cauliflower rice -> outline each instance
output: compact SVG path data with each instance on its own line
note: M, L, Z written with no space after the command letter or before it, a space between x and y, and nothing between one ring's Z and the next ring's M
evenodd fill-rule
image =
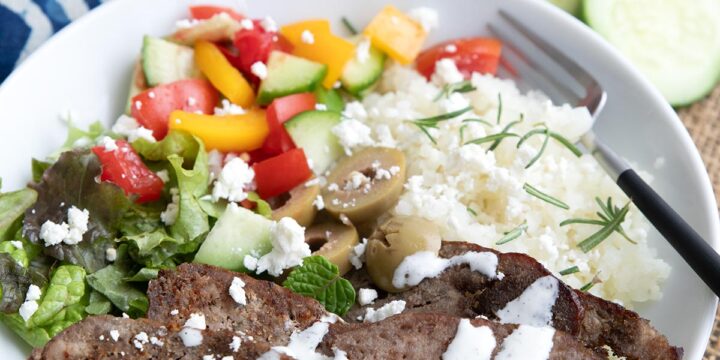
M512 128L514 133L525 134L539 121L574 142L593 125L588 109L553 105L547 97L537 91L521 94L513 82L486 75L473 74L471 81L477 90L463 94L455 93L434 101L444 84L456 82L459 75L453 61L439 61L431 83L413 69L393 64L385 71L377 90L358 102L349 103L343 114L344 120L335 130L347 152L367 146L382 146L399 148L407 155L408 176L404 191L392 213L399 215L416 215L440 224L444 240L466 241L508 252L523 252L535 258L571 286L579 288L597 276L601 281L589 291L595 295L630 306L634 303L656 300L661 297L661 286L671 269L647 243L648 221L632 206L622 226L635 245L615 233L589 252L584 254L576 245L600 228L592 225L572 225L560 227L558 223L570 218L595 218L599 209L594 199L611 197L620 208L629 200L590 155L576 157L564 147L551 140L545 152L532 167L524 167L541 146L542 136L535 136L516 150L517 138L505 138L494 151L486 152L488 145L460 145L469 140L500 132L505 125L524 116L524 121ZM441 122L438 129L428 129L438 144L433 144L410 120L428 117L461 109L470 104L473 110L453 119ZM525 182L563 201L570 206L570 210L563 210L527 194L523 188ZM528 229L518 238L503 245L495 245L496 240L525 221ZM502 98L501 122L493 127L470 121L459 137L463 119L481 118L495 124ZM558 271L577 265L580 272L560 277Z

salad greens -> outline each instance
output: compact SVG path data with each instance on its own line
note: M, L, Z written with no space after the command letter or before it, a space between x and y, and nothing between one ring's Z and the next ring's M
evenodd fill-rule
M303 259L303 265L294 269L283 283L284 287L288 288L294 292L316 299L329 311L339 315L345 314L350 308L355 301L355 291L351 283L346 279L340 277L338 267L323 257L321 256L311 256Z
M38 197L38 193L32 189L28 188L8 193L0 194L0 214L3 214L0 218L0 240L9 240L11 235L20 227L20 220L25 211L34 204Z
M17 312L24 300L26 292L31 284L43 287L47 282L47 273L46 269L34 266L32 267L24 266L9 254L5 253L0 253L0 280L2 284L2 297L0 301L0 312L7 314Z

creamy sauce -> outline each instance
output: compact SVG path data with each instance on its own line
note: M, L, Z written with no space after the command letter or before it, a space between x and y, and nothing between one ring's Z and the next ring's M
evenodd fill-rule
M461 319L458 325L457 331L454 338L442 356L442 360L489 360L496 345L496 341L491 329L486 326L476 327L471 324L470 320L466 319Z
M393 285L397 288L403 288L407 286L414 286L420 283L423 279L437 277L445 270L450 267L463 264L468 264L472 270L480 273L492 279L499 278L497 271L498 258L494 253L488 252L468 252L448 259L442 258L431 252L424 251L413 254L404 258L395 271L393 278Z
M499 352L496 356L494 360L548 360L553 346L553 338L555 330L549 327L536 327L525 325L520 325L513 333L504 339Z
M333 347L334 357L329 357L315 351L329 330L329 324L334 323L339 319L335 314L323 316L320 320L304 330L300 332L294 332L290 338L290 342L285 346L275 346L269 351L260 356L257 360L272 360L280 358L279 354L284 354L296 359L319 360L338 360L347 359L345 352Z
M558 296L558 280L552 276L549 275L538 279L527 288L519 297L507 303L505 307L497 312L496 314L502 323L508 323L529 325L537 327L552 326L552 308L555 303Z

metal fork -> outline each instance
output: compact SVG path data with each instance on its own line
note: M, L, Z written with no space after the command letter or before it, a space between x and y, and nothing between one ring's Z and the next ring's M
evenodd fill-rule
M593 155L608 174L620 187L637 207L716 295L720 295L720 255L635 172L626 161L598 139L591 130L581 138L580 142L587 152ZM598 117L607 100L607 94L593 76L566 55L533 32L507 12L500 10L499 15L507 25L527 43L539 50L550 62L544 64L524 54L518 42L511 39L510 32L492 24L489 25L489 30L505 44L507 51L502 55L501 68L507 73L518 76L517 68L531 69L536 75L532 82L548 92L553 99L564 101L577 106L586 106L594 118Z

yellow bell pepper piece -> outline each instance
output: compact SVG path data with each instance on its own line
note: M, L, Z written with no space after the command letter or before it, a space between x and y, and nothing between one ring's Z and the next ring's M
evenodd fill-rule
M241 115L228 115L220 116L191 113L178 110L171 113L169 121L169 128L186 131L200 138L208 149L215 149L225 152L245 152L260 148L269 132L264 109L254 108Z
M372 44L387 54L396 61L402 64L409 64L417 57L427 36L426 32L421 25L399 10L392 5L388 5L378 14L373 19L363 32L367 36L371 39Z
M355 48L352 43L331 33L329 23L323 20L313 20L292 24L282 27L280 31L294 46L293 54L298 56L324 64L328 66L328 72L323 82L323 86L330 89L340 77L346 63L354 56ZM302 34L305 30L310 31L313 36L313 41L309 43L302 41Z
M308 20L282 26L280 32L285 38L295 46L302 41L302 33L306 30L314 34L325 33L331 33L331 30L329 21L325 19L317 19L315 20Z
M255 95L250 85L238 70L231 65L219 49L212 43L205 41L198 41L195 46L195 61L199 69L220 92L233 103L238 105L244 108L248 108L254 104Z

